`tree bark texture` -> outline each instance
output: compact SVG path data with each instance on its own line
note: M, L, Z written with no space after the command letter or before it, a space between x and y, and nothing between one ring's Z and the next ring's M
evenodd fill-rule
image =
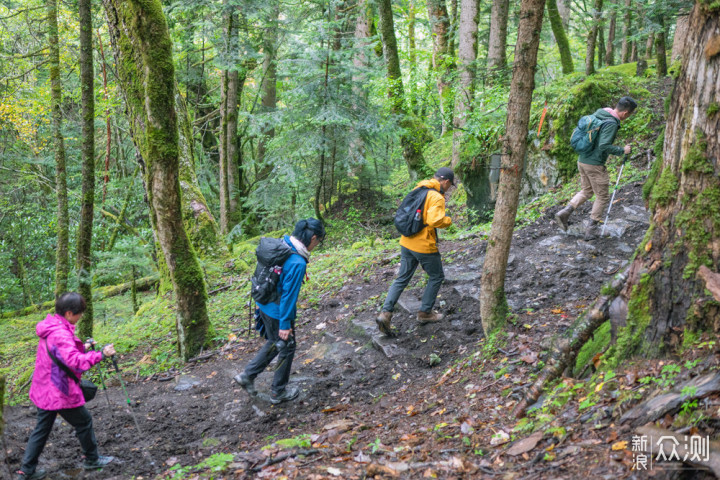
M462 0L460 8L459 42L458 49L458 71L459 75L458 84L455 100L455 106L453 122L454 130L453 134L452 167L455 168L460 161L461 142L464 134L463 130L467 121L467 117L471 111L474 92L475 69L477 46L478 16L478 4L476 0Z
M685 39L688 33L689 15L678 16L676 22L676 26L674 34L671 55L671 63L680 59L680 58Z
M595 0L592 13L593 18L590 30L588 34L585 71L586 75L591 75L595 73L595 67L594 63L595 57L595 52L597 37L602 14L603 0Z
M558 9L557 0L547 0L547 7L548 15L552 30L556 41L560 56L563 74L566 75L574 71L574 67L568 39L565 30L560 13Z
M509 0L493 0L491 12L487 63L488 73L492 74L505 70L507 66L506 52L508 19L509 13Z
M655 33L651 32L648 36L647 38L645 52L645 59L649 61L652 57L653 51L653 46L655 42Z
M614 46L616 30L617 18L617 10L614 8L611 9L609 24L608 25L608 30L607 41L605 51L605 63L607 66L611 66L615 64L615 51ZM616 7L613 4L612 7Z
M78 331L80 338L93 337L93 313L91 260L92 250L92 237L94 213L95 181L95 146L94 125L95 115L94 92L94 79L91 0L78 0L78 6L80 29L79 35L80 49L79 61L80 65L80 80L82 111L82 144L81 148L82 168L82 194L80 222L77 239L77 262L78 287L79 293L86 299L86 310L78 325Z
M272 16L266 29L263 38L263 79L261 87L262 92L261 103L262 107L261 111L266 115L275 111L277 103L277 67L276 58L278 35L279 1L275 0L274 3ZM264 179L268 177L272 171L273 165L269 164L266 158L267 150L267 144L275 135L275 131L273 127L269 127L264 130L258 142L257 160L261 167L260 179Z
M219 155L218 162L219 216L219 222L220 232L224 235L228 233L229 217L229 189L227 173L228 172L227 157L227 103L228 71L223 69L220 73L220 112L221 119L218 136L219 137L218 150Z
M451 83L451 73L454 68L450 51L449 35L450 31L450 21L445 0L427 0L428 15L432 31L433 45L432 65L435 71L440 110L442 119L442 136L447 132L453 107L453 103Z
M408 168L409 174L412 179L428 176L431 172L427 166L421 150L429 140L429 135L424 126L420 122L409 116L404 105L404 91L395 33L391 0L380 0L377 4L379 10L380 28L387 71L388 87L388 95L393 113L402 116L400 123L404 130L401 139L404 159Z
M60 72L57 0L47 0L47 11L50 69L52 128L53 145L55 158L56 172L57 222L56 268L55 275L55 296L67 292L67 286L69 267L69 221L67 187L66 157L62 127L62 113L61 109L62 97Z
M179 174L179 159L178 130L175 106L175 79L171 40L160 0L103 0L121 86L124 92L133 138L145 165L145 178L151 221L157 241L160 246L171 278L176 299L177 329L179 354L186 360L196 355L207 342L210 326L206 305L207 294L203 275L183 224Z
M535 84L534 78L543 17L545 0L523 0L521 4L512 78L507 109L506 132L504 142L497 200L482 273L480 293L481 317L483 328L487 336L506 321L507 305L504 288L508 258L518 205L521 180L527 147L527 138L532 94Z
M623 26L623 38L621 48L621 63L628 63L630 60L632 47L630 38L632 34L632 0L625 0Z
M232 228L238 221L239 206L240 202L239 194L240 190L239 179L238 146L238 113L239 109L238 102L240 87L240 68L244 70L243 66L238 65L240 61L239 55L238 32L238 14L234 12L229 15L229 30L228 34L229 44L228 59L232 65L227 74L226 123L226 129L227 139L226 143L227 183L229 201L228 210L229 223L228 230Z
M656 68L657 76L661 78L667 76L667 60L666 43L665 20L664 16L660 15L658 22L660 26L660 29L655 36L656 62Z
M626 288L630 291L626 335L637 342L627 342L618 352L626 354L639 353L651 355L679 341L677 332L685 328L720 329L720 312L710 293L705 291L705 282L696 275L703 264L716 273L720 267L720 163L720 140L717 133L720 128L718 100L720 94L720 7L700 1L694 4L681 56L682 66L671 96L661 167L650 196L651 220L646 242L639 247L632 266L639 274L630 277Z

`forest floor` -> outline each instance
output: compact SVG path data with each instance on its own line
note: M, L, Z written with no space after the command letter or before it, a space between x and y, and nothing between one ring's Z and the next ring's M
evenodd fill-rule
M390 339L378 333L374 320L397 269L398 249L387 249L370 270L347 278L342 289L322 299L316 307L298 309L297 351L290 382L302 388L298 400L277 406L250 397L232 381L262 345L261 339L247 333L247 314L238 313L237 333L224 345L177 371L143 378L127 372L125 379L136 426L116 377L110 377L110 388L89 404L102 454L118 457L102 472L85 473L79 469L79 448L70 427L59 420L40 461L51 479L88 478L548 478L668 478L679 472L658 464L650 473L632 471L631 426L619 423L621 413L661 388L645 378L669 378L665 387L698 370L679 366L669 373L662 360L626 365L612 374L594 374L592 367L583 370L578 378L564 378L527 419L519 422L510 413L542 366L553 336L567 328L596 299L602 286L628 262L649 224L641 196L641 183L631 183L618 191L608 227L609 236L590 242L582 240L582 220L589 216L589 202L571 217L571 228L565 234L551 220L560 206L549 208L538 221L514 233L506 286L512 316L505 335L485 339L479 321L477 297L486 242L481 236L440 243L447 277L436 306L447 315L443 322L418 327L414 318L426 276L419 271L401 299L392 321L399 335ZM34 409L28 405L8 407L5 445L10 465L16 470L35 420ZM699 342L674 362L692 361L710 367L719 364L715 352ZM269 392L272 365L255 383L261 392ZM716 426L707 416L693 428ZM123 364L143 362L138 358L123 358ZM669 414L663 421L667 427L677 419ZM710 397L705 399L705 408L717 408Z

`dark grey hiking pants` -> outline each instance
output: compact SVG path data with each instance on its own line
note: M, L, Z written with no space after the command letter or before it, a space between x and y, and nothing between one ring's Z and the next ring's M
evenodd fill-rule
M279 339L279 321L266 315L260 310L259 315L265 326L265 331L267 335L267 340L265 344L245 369L245 373L250 379L254 380L259 374L263 372L275 357L278 356L278 361L275 370L272 388L272 395L279 395L284 391L290 376L292 363L296 348L295 342L288 339L285 348L279 351L275 344Z
M426 312L430 312L434 305L439 290L444 280L444 275L440 253L439 252L428 254L415 252L406 248L401 246L401 264L398 276L393 283L390 288L383 307L384 311L392 312L394 307L400 296L411 280L418 265L421 265L423 269L429 276L428 282L423 294L422 299L421 311Z

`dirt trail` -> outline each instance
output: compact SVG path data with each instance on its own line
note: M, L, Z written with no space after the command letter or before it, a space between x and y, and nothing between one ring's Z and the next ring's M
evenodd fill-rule
M444 323L419 326L413 321L425 277L419 273L403 296L393 320L400 335L392 340L378 334L373 319L396 272L398 253L391 249L371 267L370 275L350 278L336 294L321 301L318 308L299 311L298 347L291 381L302 386L300 399L277 407L249 397L231 381L262 344L258 339L241 337L205 359L188 365L178 375L145 379L126 376L135 414L143 431L140 435L126 409L122 390L115 384L109 389L110 409L102 393L89 405L102 452L119 458L102 472L86 473L79 470L79 447L68 425L57 424L41 459L41 466L51 472L50 478L147 478L168 469L170 464L194 465L215 452L236 453L232 477L253 476L247 469L267 461L261 448L276 439L316 433L315 442L324 446L318 453L302 459L293 458L265 469L265 476L296 475L300 478L326 478L338 469L346 479L375 474L367 465L403 463L402 478L420 478L431 470L441 477L474 471L474 479L490 472L514 472L526 478L576 478L573 473L589 467L570 462L546 472L542 463L530 463L520 468L509 463L493 464L490 437L498 430L508 431L515 422L507 416L537 364L543 341L570 324L597 295L602 285L628 260L649 225L641 197L641 185L636 183L619 190L608 227L611 236L591 242L583 242L581 220L589 215L590 203L573 215L569 232L564 234L551 220L559 207L547 210L542 218L514 235L506 288L510 306L518 321L509 328L508 354L512 359L498 377L492 364L460 369L482 340L477 297L486 242L476 238L441 243L447 279L440 292L438 308L448 314ZM32 407L9 407L6 432L9 462L16 470L35 419ZM268 391L272 373L267 371L256 381L259 390ZM617 476L611 467L603 466L603 475Z

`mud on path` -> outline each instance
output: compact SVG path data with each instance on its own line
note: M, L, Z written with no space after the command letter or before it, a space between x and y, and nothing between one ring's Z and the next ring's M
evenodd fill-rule
M509 461L493 462L490 438L499 429L511 429L514 422L508 414L536 366L550 336L567 327L597 295L602 285L629 259L646 230L649 221L641 199L641 185L636 183L619 190L608 227L610 236L590 242L582 241L582 220L589 216L589 202L571 216L569 232L563 233L551 219L560 206L547 210L542 218L514 235L506 286L509 304L517 320L509 328L507 352L512 358L498 377L496 364L471 364L482 338L477 297L486 242L478 237L441 243L446 276L436 307L448 315L442 323L419 326L413 321L426 276L419 272L403 295L392 320L399 336L390 339L379 334L373 320L396 273L399 251L389 249L362 273L350 278L339 291L322 299L317 307L298 311L298 347L290 381L302 387L297 401L277 406L251 399L232 381L263 343L256 336L247 337L247 316L238 325L238 339L171 375L140 378L124 376L141 433L125 407L125 395L116 380L111 381L107 401L102 392L89 404L102 454L118 457L103 472L81 472L79 447L70 427L59 420L39 462L52 479L77 478L151 478L175 464L194 465L216 452L234 453L236 462L225 478L255 476L251 469L267 462L263 447L277 440L311 433L314 443L323 447L313 456L287 459L256 474L269 477L325 478L338 472L348 479L377 474L369 466L402 464L402 478L420 478L430 472L441 477L513 472L528 478L575 478L574 473L591 470L576 460L548 473L540 462L520 468ZM9 463L15 471L36 418L30 405L11 407L7 412L6 440ZM273 372L267 371L255 381L260 392L268 392ZM128 368L141 359L125 359L121 362ZM604 467L603 474L616 475Z

